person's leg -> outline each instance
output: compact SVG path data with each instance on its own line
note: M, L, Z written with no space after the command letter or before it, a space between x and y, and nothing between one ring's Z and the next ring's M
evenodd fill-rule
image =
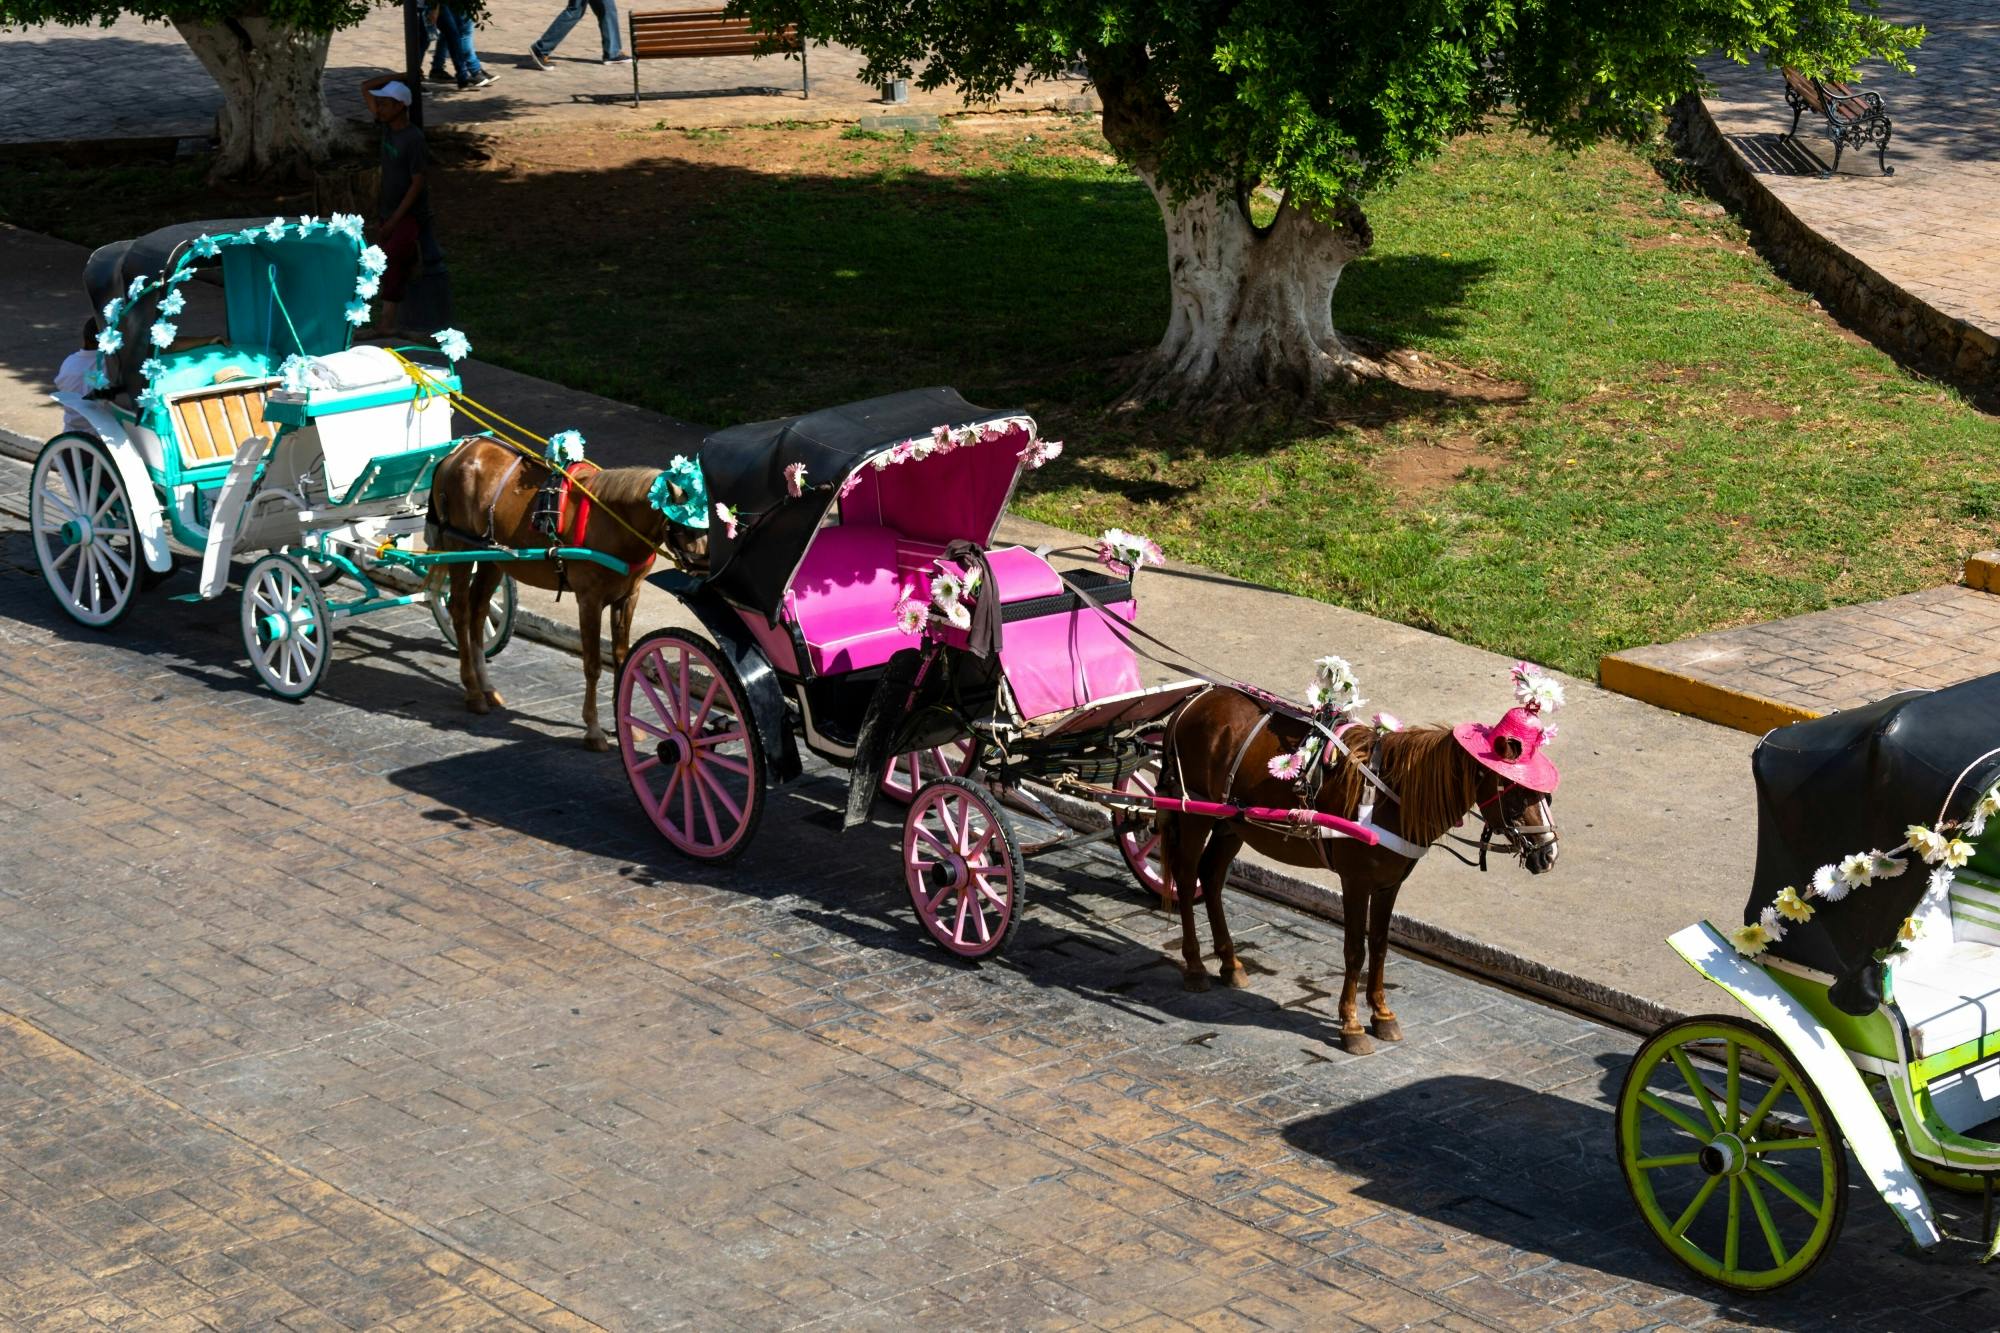
M567 6L557 15L543 35L531 47L532 54L546 61L584 15L587 0L569 0Z
M478 80L484 73L484 68L477 55L475 47L476 24L470 16L459 14L461 63L460 79Z
M425 18L423 44L418 63L422 65L424 53L434 50L430 71L434 80L441 81L446 77L445 71L447 51L439 20L433 19L431 10L425 9L424 14ZM441 12L437 18L442 18Z
M623 55L619 13L616 0L589 0L598 17L602 42L603 58L608 61L621 59Z
M437 13L438 39L438 53L433 69L433 75L442 75L448 58L453 67L452 75L459 84L464 84L467 78L465 63L460 50L460 18L451 8L441 5Z
M394 332L398 327L398 311L416 267L421 227L414 217L406 216L382 238L380 244L388 262L381 279L380 290L382 308L379 326L383 332Z

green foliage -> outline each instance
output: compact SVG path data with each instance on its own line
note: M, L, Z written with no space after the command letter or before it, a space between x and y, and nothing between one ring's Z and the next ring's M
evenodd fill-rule
M774 25L795 21L812 37L855 46L866 55L865 82L911 77L925 90L952 85L975 99L1013 86L1020 74L1049 78L1083 55L1106 105L1106 135L1126 160L1154 174L1180 196L1263 184L1318 213L1394 179L1494 112L1568 147L1608 138L1641 141L1669 103L1701 86L1693 59L1712 54L1844 74L1866 58L1881 58L1901 67L1924 32L1882 21L1870 0L1407 0L1394 4L1315 3L1303 0L731 0L730 10Z

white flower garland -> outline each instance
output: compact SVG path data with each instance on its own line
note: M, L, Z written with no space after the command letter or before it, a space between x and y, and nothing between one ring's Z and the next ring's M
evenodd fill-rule
M585 439L579 432L573 429L566 429L555 434L548 440L545 456L550 466L561 469L582 461L585 456Z
M996 440L1017 429L1028 433L1028 442L1017 456L1031 471L1061 454L1062 442L1038 440L1035 436L1033 423L1026 417L1011 417L977 425L955 428L939 425L927 436L905 440L872 457L864 467L856 469L841 485L838 495L843 499L859 485L865 470L883 471L890 467L947 453L956 449Z
M117 323L147 291L164 291L154 324L148 330L148 343L164 351L179 335L174 319L185 310L186 297L178 288L195 275L194 261L214 257L228 246L283 240L288 234L302 238L322 230L348 239L360 255L354 301L346 307L345 319L358 326L368 320L368 302L374 297L388 260L383 251L365 242L365 221L357 215L336 213L327 221L305 215L291 222L275 217L267 224L233 233L203 235L195 239L170 273L159 277L136 276L124 296L110 299L100 311L103 327L97 340L98 356L86 380L94 390L109 387L110 380L105 358L123 349L124 336ZM145 387L135 398L142 411L159 401L154 385L166 366L156 358L149 358L140 368ZM303 371L294 370L293 377L303 383Z
M1934 868L1916 911L1898 929L1898 948L1920 940L1941 909L1948 915L1948 897L1956 869L1964 866L1975 852L1974 841L1984 833L1988 819L2000 813L2000 781L1981 794L1967 821L1941 823L1935 828L1913 824L1906 828L1906 842L1888 851L1858 852L1816 869L1803 895L1793 886L1782 888L1774 904L1761 911L1759 920L1727 932L1727 938L1741 955L1754 958L1785 937L1790 925L1811 921L1817 910L1809 899L1837 902L1880 879L1899 878L1908 868L1908 858L1898 854L1910 850Z

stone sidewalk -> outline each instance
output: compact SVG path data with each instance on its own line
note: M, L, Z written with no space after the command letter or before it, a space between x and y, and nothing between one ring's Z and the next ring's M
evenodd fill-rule
M2000 595L1972 586L1945 586L1885 600L1709 633L1670 643L1650 645L1607 656L1599 666L1604 686L1659 706L1758 734L1776 726L1867 703L1904 690L1939 688L2000 671Z
M1680 1273L1643 1233L1612 1158L1610 1105L1635 1043L1626 1035L1398 956L1388 973L1407 1040L1360 1060L1331 1045L1336 929L1250 898L1231 909L1252 986L1189 995L1165 953L1175 928L1113 866L1076 856L1036 860L1021 931L1004 959L973 968L948 959L918 934L887 819L843 837L828 825L842 785L820 765L774 800L740 864L706 869L671 855L632 800L618 762L577 744L574 659L521 641L495 662L512 709L468 718L426 614L395 611L345 627L321 692L294 706L257 687L241 662L236 605L147 599L111 634L80 630L51 604L17 522L0 518L0 1149L0 1327L163 1329L953 1329L1631 1330L1771 1328L1902 1333L1994 1328L2000 1299L1961 1244L1925 1266L1897 1254L1898 1227L1857 1177L1835 1259L1793 1291L1747 1303ZM1977 1225L1967 1201L1944 1198L1954 1232Z
M557 50L549 72L517 68L562 5L562 0L500 5L475 40L480 60L498 81L481 91L426 84L426 123L464 126L505 123L559 124L578 121L615 128L723 126L784 121L853 121L878 114L955 113L966 108L956 93L911 91L907 104L885 105L879 88L860 82L861 57L848 47L810 48L811 96L802 96L799 62L781 57L741 57L641 62L639 107L632 106L632 67L604 65L596 21L587 15ZM52 26L0 33L0 143L211 135L221 93L172 28L125 17L110 26ZM358 88L369 75L402 68L404 43L402 8L373 8L361 25L333 36L325 79L328 102L337 116L366 120ZM1058 80L1004 96L997 105L1006 109L1095 109L1081 81ZM647 9L703 7L680 0Z
M1565 777L1556 808L1564 833L1562 862L1551 875L1532 878L1507 861L1483 877L1439 852L1422 863L1400 898L1399 941L1450 961L1645 1026L1664 1013L1711 1010L1721 997L1665 947L1664 936L1701 917L1732 923L1748 890L1754 828L1746 735L1655 709L1580 680L1571 680L1557 753ZM1335 652L1354 662L1368 697L1411 722L1496 719L1510 702L1509 659L1427 633L1177 563L1143 578L1142 622L1221 672L1291 696L1305 688L1314 658ZM73 320L86 313L71 276L82 266L81 248L0 228L0 416L0 433L11 432L17 453L29 452L54 426L40 377L59 360ZM659 464L700 438L694 426L474 362L464 369L470 392L518 422L582 429L600 462ZM1287 875L1261 880L1265 887L1322 913L1337 914L1337 895L1323 885ZM637 623L642 628L689 623L677 601L649 587ZM1075 536L1010 520L1003 536L1070 545ZM527 593L527 611L558 630L575 612ZM1070 440L1071 451L1088 452L1088 440Z

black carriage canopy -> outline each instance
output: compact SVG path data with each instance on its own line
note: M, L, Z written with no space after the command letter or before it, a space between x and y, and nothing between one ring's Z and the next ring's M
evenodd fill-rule
M1900 694L1869 705L1781 728L1766 736L1751 756L1758 806L1758 846L1754 882L1743 920L1754 922L1787 885L1805 894L1815 870L1857 852L1894 849L1905 842L1907 826L1967 818L1977 797L2000 776L2000 673L1932 692ZM1789 923L1784 939L1769 946L1771 954L1836 976L1835 1001L1855 1012L1868 1012L1879 999L1879 977L1872 973L1875 952L1895 945L1900 926L1916 907L1927 886L1929 868L1912 852L1904 873L1855 890L1836 903L1813 899L1816 913L1808 923ZM1982 842L1974 864L1985 863L2000 832L1999 822Z
M839 482L874 456L908 440L929 436L937 426L957 428L1026 415L1019 411L997 412L971 405L950 387L906 391L784 419L733 426L708 435L698 451L710 502L728 505L738 516L738 537L731 539L720 521L710 521L708 585L739 606L761 613L774 625L786 591L818 528L836 500ZM797 499L789 497L784 469L803 463L810 487ZM988 539L991 532L964 535Z
M309 239L294 238L278 243L262 241L198 261L203 268L246 266L253 261L252 250L267 255L275 243L285 245L288 256L281 275L271 266L293 322L287 326L266 301L231 299L228 311L230 344L248 349L266 345L278 359L295 350L314 356L342 349L348 340L343 304L351 284L354 260L350 243L327 232ZM262 227L269 219L246 218L187 222L164 227L137 238L103 245L91 253L84 270L85 291L101 323L103 309L112 300L125 298L136 278L156 279L170 273L189 247L204 236L220 236ZM148 342L164 292L154 289L122 309L118 323L124 339L119 350L104 357L110 387L91 396L114 399L129 409L143 383L139 367L159 351ZM330 289L341 295L341 305L327 313L324 292ZM290 346L301 335L308 346Z

